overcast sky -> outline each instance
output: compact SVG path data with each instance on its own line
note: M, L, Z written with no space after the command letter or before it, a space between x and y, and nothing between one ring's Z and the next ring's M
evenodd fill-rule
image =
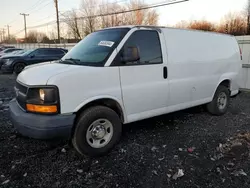
M219 22L223 16L229 12L243 11L247 3L247 0L189 0L189 2L167 6L162 7L156 9L160 15L159 25L173 25L182 20L195 20L206 19L213 22ZM23 18L19 13L28 13L31 15L27 17L27 27L39 25L56 19L55 14L54 0L0 0L0 28L6 28L7 24L12 25L10 29L11 33L15 33L23 28ZM59 9L61 12L73 9L78 9L80 6L81 0L58 0L59 4ZM156 3L166 2L168 0L144 0L144 2L149 4ZM116 0L119 2L122 0ZM24 35L21 32L20 35Z

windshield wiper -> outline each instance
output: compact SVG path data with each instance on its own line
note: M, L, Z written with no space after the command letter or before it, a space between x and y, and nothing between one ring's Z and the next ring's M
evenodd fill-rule
M72 64L77 65L81 64L79 62L81 61L79 59L69 58L70 59L65 59L60 61L60 63L67 63L65 62Z

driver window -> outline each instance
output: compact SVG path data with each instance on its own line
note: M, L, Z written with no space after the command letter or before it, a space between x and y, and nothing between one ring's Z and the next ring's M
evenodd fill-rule
M38 49L32 53L32 55L37 56L43 56L47 54L45 49Z
M126 62L126 65L135 65L154 64L160 64L164 61L162 61L162 57L161 46L159 36L157 31L141 30L142 31L137 31L133 33L125 44L123 48L127 48L132 46L136 46L138 48L140 56L140 60L136 62Z

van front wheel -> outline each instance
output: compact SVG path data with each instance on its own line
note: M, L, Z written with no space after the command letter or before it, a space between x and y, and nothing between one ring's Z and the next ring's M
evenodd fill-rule
M121 121L119 117L116 112L109 108L104 106L96 106L88 109L83 112L79 117L77 123L76 121L76 126L72 141L74 147L81 155L85 154L91 156L100 156L105 154L110 151L119 140L121 135L122 130L122 126Z
M221 115L225 114L228 108L230 100L230 93L228 88L222 85L220 85L217 89L214 96L213 101L211 103L207 104L207 108L208 112L214 115Z

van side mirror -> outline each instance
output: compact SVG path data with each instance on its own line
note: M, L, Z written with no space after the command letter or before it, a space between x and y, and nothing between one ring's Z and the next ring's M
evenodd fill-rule
M132 62L140 60L140 58L139 49L137 47L133 46L129 46L129 47L123 49L122 57L122 61L126 63L127 62Z
M28 57L33 58L36 56L33 54Z

